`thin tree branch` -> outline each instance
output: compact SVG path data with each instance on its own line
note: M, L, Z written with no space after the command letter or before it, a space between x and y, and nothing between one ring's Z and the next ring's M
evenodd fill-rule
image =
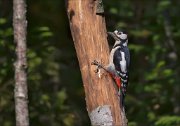
M15 64L14 63L15 71L15 84L14 95L15 101L16 119L16 126L29 126L29 122L28 103L28 98L27 79L27 75L26 71L27 67L26 50L26 34L27 30L26 11L26 4L25 0L13 0L13 19L14 37L14 41L16 44L16 54L17 58Z

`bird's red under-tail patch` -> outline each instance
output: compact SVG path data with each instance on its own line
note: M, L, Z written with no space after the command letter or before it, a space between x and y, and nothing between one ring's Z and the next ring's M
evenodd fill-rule
M113 73L109 73L110 76L115 80L116 84L120 90L121 84L121 78L112 74Z
M114 77L116 83L119 89L121 86L121 81L120 77Z

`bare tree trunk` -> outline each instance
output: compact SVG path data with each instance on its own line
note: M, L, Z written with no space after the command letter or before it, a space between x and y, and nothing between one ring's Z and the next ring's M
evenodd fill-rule
M104 15L97 15L97 7L96 3L100 2L100 0L67 0L67 11L69 19L71 31L79 62L81 72L83 81L83 85L85 90L87 109L92 125L96 125L101 126L101 125L116 126L127 126L127 122L125 114L120 106L120 100L117 94L117 90L112 80L109 76L105 75L101 77L97 76L94 71L95 67L91 66L91 62L96 59L106 64L108 63L109 53L109 48L107 40L107 36ZM102 12L102 10L99 11Z
M16 48L16 52L17 58L15 64L14 63L15 69L15 87L14 91L16 115L16 126L29 126L29 122L28 105L28 96L27 91L28 93L27 86L27 78L26 71L27 67L26 50L26 34L27 30L26 11L26 1L24 0L13 0L13 18L14 36L14 41L17 45Z

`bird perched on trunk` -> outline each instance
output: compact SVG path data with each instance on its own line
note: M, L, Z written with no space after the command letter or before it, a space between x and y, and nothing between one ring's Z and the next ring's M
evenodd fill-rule
M96 65L98 68L99 69L101 68L108 72L115 81L119 91L118 92L119 96L121 96L122 104L124 107L124 101L127 89L129 76L129 70L130 58L130 54L127 44L128 46L128 36L126 33L126 32L116 30L113 32L108 32L108 34L114 38L115 42L115 43L110 53L109 60L109 64L106 66L104 66L100 63L95 60L92 63L92 65Z

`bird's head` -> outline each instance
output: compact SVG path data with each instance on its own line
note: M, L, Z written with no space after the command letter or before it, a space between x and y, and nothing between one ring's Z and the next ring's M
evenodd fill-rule
M116 30L113 32L109 32L107 33L115 39L115 41L118 41L122 43L123 44L127 44L128 42L128 37L127 33L123 31Z

